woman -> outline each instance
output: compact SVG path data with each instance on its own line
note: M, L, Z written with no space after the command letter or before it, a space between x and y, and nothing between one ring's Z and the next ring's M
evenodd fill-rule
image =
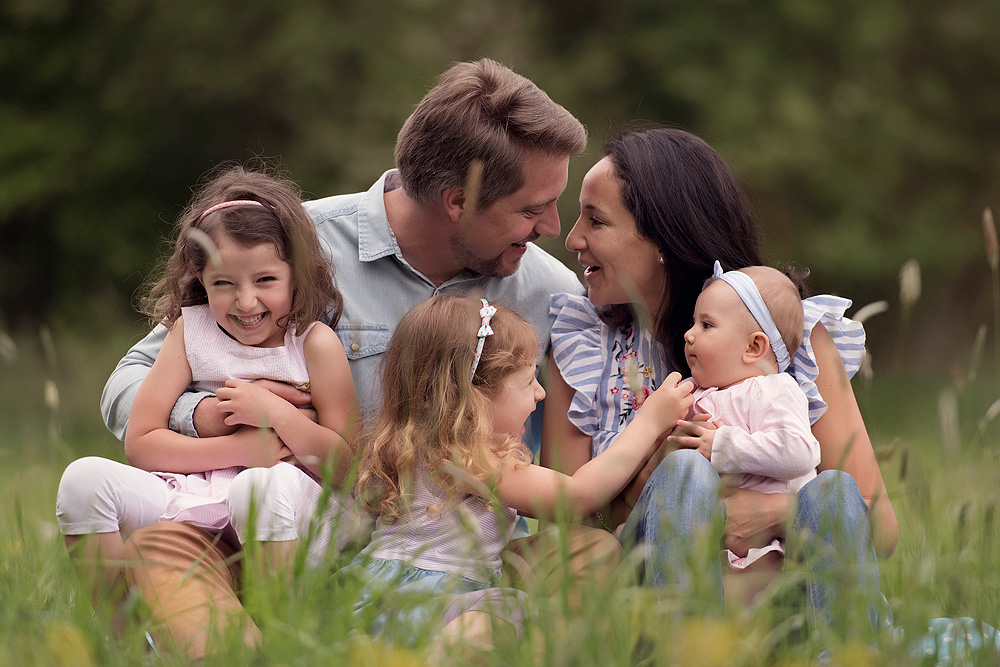
M607 446L629 422L645 396L672 370L689 373L683 354L683 334L689 327L696 299L716 260L728 269L764 264L754 223L732 172L713 149L693 135L677 129L658 129L624 135L606 144L603 158L586 174L581 191L581 215L565 241L584 267L589 299L554 294L552 309L555 313L542 462L569 474ZM785 535L789 527L835 543L837 553L860 565L856 577L860 592L870 601L870 619L874 622L879 593L875 554L888 558L898 541L898 526L843 362L834 341L844 323L841 313L807 312L807 339L799 351L813 354L813 373L797 371L801 384L809 386L808 374L815 380L813 432L821 446L820 475L794 496L739 490L726 491L724 507L720 507L720 478L709 462L694 450L679 450L664 457L654 456L621 496L595 519L609 529L625 521L621 536L626 546L646 543L645 578L650 585L673 585L688 593L708 579L712 598L721 599L721 565L711 558L706 577L692 578L685 559L696 536L710 530L716 516L725 516L725 546L739 555ZM813 558L810 598L814 608L827 617L841 591L826 584L831 558Z

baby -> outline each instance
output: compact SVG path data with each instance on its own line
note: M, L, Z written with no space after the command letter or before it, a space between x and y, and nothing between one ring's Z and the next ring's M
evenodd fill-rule
M696 449L736 486L765 493L794 493L817 475L815 468L820 463L820 447L810 428L807 398L793 376L785 372L790 363L789 350L798 350L802 338L803 310L798 289L788 277L775 269L758 265L723 273L717 261L714 273L696 302L693 326L685 333L685 355L697 388L689 415L709 414L709 422L682 421L667 441L679 447ZM760 577L726 577L727 596L751 601L782 565L784 547L778 539L767 546L750 550L744 557L727 551L731 572L758 572Z

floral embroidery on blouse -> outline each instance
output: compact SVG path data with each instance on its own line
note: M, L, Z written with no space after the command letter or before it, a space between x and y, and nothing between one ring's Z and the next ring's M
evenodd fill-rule
M612 352L618 371L611 376L614 382L609 391L613 395L620 394L621 404L621 411L618 416L619 425L624 425L633 413L639 409L644 401L658 386L653 374L653 365L641 363L638 358L637 342L635 338L635 329L631 324L621 328L621 338L613 343Z

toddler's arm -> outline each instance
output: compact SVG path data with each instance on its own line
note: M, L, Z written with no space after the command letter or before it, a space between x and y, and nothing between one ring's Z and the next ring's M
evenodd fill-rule
M497 488L498 496L503 503L528 516L552 516L562 507L568 507L578 514L588 515L604 505L621 491L659 445L664 434L670 430L681 416L686 415L692 401L691 393L693 386L690 382L677 385L681 378L680 373L672 373L655 392L648 397L632 421L607 450L580 466L571 477L547 468L510 461L505 466Z

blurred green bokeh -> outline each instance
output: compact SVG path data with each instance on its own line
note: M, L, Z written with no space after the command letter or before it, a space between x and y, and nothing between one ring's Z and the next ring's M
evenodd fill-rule
M911 257L922 266L924 292L905 335L877 319L868 324L876 357L904 353L879 346L908 346L926 357L952 363L953 349L968 349L980 322L992 322L990 291L979 221L984 206L1000 207L1000 21L993 0L768 1L588 0L476 0L455 3L437 0L156 2L151 0L0 0L0 327L17 331L56 318L95 327L94 313L128 315L130 300L164 247L160 243L200 175L221 161L275 157L313 197L365 189L391 164L395 133L425 91L451 62L489 56L528 76L581 119L592 133L589 154L571 164L570 184L560 204L564 234L576 217L578 184L608 135L635 122L680 125L714 144L746 184L758 213L771 262L810 267L812 288L851 296L857 305L883 298L898 312L897 271ZM558 240L543 245L575 266Z

